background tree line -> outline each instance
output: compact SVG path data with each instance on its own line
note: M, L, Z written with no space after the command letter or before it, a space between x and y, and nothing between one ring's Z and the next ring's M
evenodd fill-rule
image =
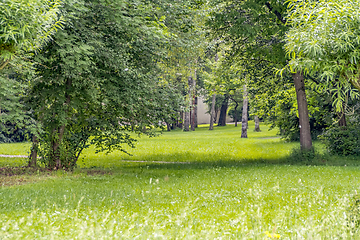
M29 140L33 142L29 164L35 167L39 154L43 163L51 169L72 168L84 148L94 144L99 151L123 150L124 143L133 146L134 139L131 132L153 136L156 132L154 128L167 126L168 131L180 126L185 131L194 130L197 126L196 109L198 96L204 96L209 105L210 121L210 131L219 113L219 126L225 125L226 113L233 115L236 127L241 113L242 129L241 137L247 137L247 120L250 115L256 122L259 131L259 119L270 122L287 140L300 140L301 149L305 151L312 150L312 140L329 128L324 137L331 147L340 137L332 134L337 124L347 136L359 128L358 113L358 57L358 36L356 32L360 18L351 11L356 8L357 1L335 3L331 1L266 1L252 0L208 1L190 0L186 1L108 0L32 0L30 6L21 0L5 0L0 5L2 25L0 31L0 111L1 129L0 142ZM324 16L322 12L331 10L332 14ZM354 137L351 142L356 146L358 138ZM351 154L353 150L347 150L345 154Z

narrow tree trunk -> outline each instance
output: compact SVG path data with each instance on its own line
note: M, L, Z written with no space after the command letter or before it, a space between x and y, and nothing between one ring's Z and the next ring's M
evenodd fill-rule
M214 120L214 124L217 122L219 110L220 109L216 109L215 107L215 115Z
M53 134L54 132L52 143L52 156L55 163L55 169L58 170L62 168L61 157L60 149L59 148L62 141L65 130L66 125L64 122L59 128L55 129L54 128ZM71 99L70 94L67 92L70 90L72 83L72 81L71 80L67 80L66 87L65 100L66 98L65 105L68 108L64 111L67 112L69 111L68 107L70 103Z
M170 124L166 122L167 127L167 131L171 131L171 125Z
M299 118L300 138L300 142L301 150L303 150L307 151L312 149L312 141L311 137L310 126L308 110L306 96L304 80L304 77L302 73L298 72L297 72L293 74L293 79L296 91L298 107Z
M241 138L247 138L248 120L248 94L246 85L244 85L243 88L244 88L243 97L243 102L242 119L242 129Z
M196 115L196 111L195 107L196 103L195 99L196 97L196 68L194 71L194 78L192 78L192 84L191 88L192 100L191 119L191 130L194 131L195 131L196 119L195 121Z
M198 128L198 124L197 113L198 99L198 97L195 97L195 100L194 111L195 109L194 114L195 124L195 128Z
M255 132L260 132L261 131L260 128L260 121L257 115L254 117L255 127Z
M38 137L35 135L33 135L32 142L31 154L30 155L29 162L28 166L31 167L36 167L37 159L38 148L39 142Z
M216 94L214 93L212 97L212 102L210 116L210 125L209 130L213 130L213 126L215 121L215 110L216 98Z
M193 77L189 76L188 81L189 90L188 91L188 106L190 109L186 110L185 109L184 126L183 130L185 131L189 131L190 123L190 114L192 107L191 109L192 102L191 86L192 84L192 78Z
M55 162L55 166L56 170L58 170L62 168L61 157L59 148L62 141L65 129L65 125L64 123L61 127L53 131L55 134L54 133L54 138L52 142L52 151L53 159Z
M189 131L190 119L190 113L189 111L185 111L184 118L184 126L183 131Z
M342 111L342 112L338 114L339 118L339 122L338 123L340 127L346 127L347 125L346 121L346 117L344 111Z
M218 123L218 126L226 126L226 116L228 105L228 101L229 99L226 95L225 98L222 104L220 111L220 115Z
M234 114L235 118L234 116L235 123L235 127L237 127L237 120L238 122L237 115L237 110L238 104L237 102L234 109L235 115Z

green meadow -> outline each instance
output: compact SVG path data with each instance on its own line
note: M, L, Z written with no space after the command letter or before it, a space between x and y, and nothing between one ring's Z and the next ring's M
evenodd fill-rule
M0 239L360 239L358 213L356 202L360 188L360 159L351 158L329 157L319 154L317 164L299 163L294 155L290 156L293 148L298 147L299 143L287 143L278 137L275 130L268 131L267 126L261 126L262 132L252 132L253 124L249 124L248 139L240 139L241 128L230 125L223 127L216 127L214 131L208 131L206 125L198 127L195 132L183 132L179 130L164 133L155 138L139 137L135 149L127 148L130 155L119 152L107 154L95 154L95 149L90 148L84 151L78 163L78 168L71 172L56 172L36 171L13 176L0 176L0 216ZM26 155L29 147L28 143L22 144L0 144L0 154ZM26 165L26 160L19 158L0 158L0 168ZM314 143L320 153L324 152L321 143Z

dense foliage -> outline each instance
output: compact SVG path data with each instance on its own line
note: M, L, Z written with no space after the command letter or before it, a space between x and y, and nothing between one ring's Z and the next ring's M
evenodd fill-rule
M70 0L65 2L64 8L65 28L53 36L54 40L35 58L39 78L33 83L29 101L37 120L43 127L43 131L38 133L41 139L40 148L43 159L48 167L55 168L70 167L74 166L82 150L87 147L89 143L96 145L100 151L123 150L123 144L132 144L134 140L130 135L129 131L152 134L148 129L156 126L167 118L178 108L174 101L177 97L169 86L161 84L158 80L158 72L157 63L161 58L161 45L165 43L165 36L162 28L158 22L151 20L151 9L137 1L131 1L119 0L113 3L109 3L101 1L74 1Z
M332 154L342 155L344 156L351 155L360 156L360 123L354 123L345 127L338 126L334 127L327 130L322 136L326 145L328 152Z
M343 0L299 1L289 1L288 23L291 27L286 36L286 50L291 59L289 66L293 69L298 70L302 70L310 75L319 75L322 80L320 88L332 89L332 95L334 99L334 104L338 110L343 109L343 104L349 97L355 99L359 98L359 93L355 89L360 90L359 80L360 40L359 28L360 24L360 15L358 8L360 2L357 0L351 1Z

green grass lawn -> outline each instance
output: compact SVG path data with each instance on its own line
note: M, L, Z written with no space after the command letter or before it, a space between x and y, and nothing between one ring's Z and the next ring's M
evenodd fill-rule
M276 130L268 131L264 125L260 133L253 132L250 124L249 139L239 139L241 129L233 126L219 127L210 133L205 126L191 132L173 131L157 138L140 138L135 149L131 149L133 156L117 153L105 155L94 154L93 148L85 151L79 166L90 170L78 168L71 173L62 172L50 173L47 178L41 173L30 176L37 179L22 186L0 187L0 239L214 239L272 239L266 232L279 234L281 239L360 239L356 226L356 221L350 221L350 207L360 189L359 159L351 159L353 166L320 166L288 165L283 161L298 143L286 143L276 137ZM12 144L5 146L0 144L1 154L26 154L26 144ZM0 159L2 165L20 165L19 159ZM149 161L147 162L125 162L121 160ZM157 161L164 161L173 163L161 163Z

